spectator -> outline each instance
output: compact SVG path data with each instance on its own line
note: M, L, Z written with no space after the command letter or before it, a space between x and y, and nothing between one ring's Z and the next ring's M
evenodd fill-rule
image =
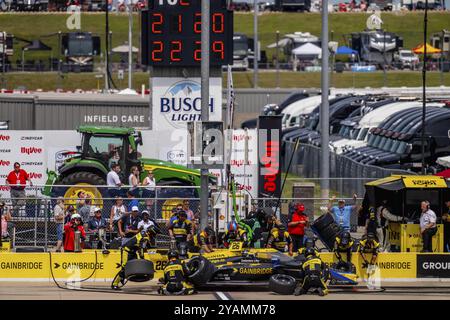
M129 191L130 192L136 197L139 197L139 170L137 166L132 166L130 172L130 174L128 180L130 188Z
M71 221L71 218L73 214L75 214L76 210L75 212L75 207L71 205L67 208L67 212L64 220L64 224L66 224Z
M56 224L57 242L56 248L55 252L61 252L62 245L63 241L64 217L64 200L62 197L58 197L57 202L54 208L54 219Z
M128 203L128 208L127 213L131 213L133 207L138 207L139 205L139 201L137 200L132 192L128 191L127 193Z
M82 220L86 222L90 220L91 214L92 200L90 195L87 195L84 202L84 206L83 204L79 209L78 207L78 214L81 216Z
M123 184L122 183L118 174L120 171L120 167L118 164L114 163L111 166L111 170L107 175L107 182L109 197L114 198L121 196L121 188Z
M14 164L14 170L9 173L6 179L6 183L10 188L10 195L12 200L13 212L14 215L18 215L20 207L25 205L25 199L26 195L25 193L26 181L29 181L30 186L32 186L32 182L27 172L20 168L20 164L16 161Z
M188 219L192 221L193 219L194 221L194 215L193 211L189 209L190 204L188 200L184 200L183 203L182 211L183 209L186 212Z
M420 219L420 228L422 236L423 242L423 248L422 252L432 252L432 237L436 234L437 230L436 221L436 215L434 211L430 209L430 203L426 200L421 202L421 209L422 211Z
M12 218L11 215L11 214L6 205L4 201L0 202L1 218L1 237L4 238L9 238L8 226L8 222L10 222Z
M123 199L121 198L116 198L115 200L115 204L112 206L110 214L110 230L113 231L117 226L118 222L127 211L123 203Z
M123 239L123 244L129 238L131 238L139 232L138 225L140 220L139 215L139 210L137 206L133 206L130 215L126 215L121 218L118 223L119 234Z
M99 229L105 229L107 228L107 224L106 219L102 217L102 212L101 208L97 207L95 207L93 211L94 211L94 217L91 218L88 223L88 231L91 232L98 232Z
M75 237L75 232L78 231L81 233L81 240L83 243L86 237L85 231L82 224L82 220L80 215L75 213L71 216L71 220L64 226L64 251L67 252L74 252L75 248L75 243L74 245Z
M334 219L338 225L342 228L342 231L350 232L350 221L351 215L353 210L357 209L356 198L357 200L357 194L353 194L354 205L345 205L345 200L341 198L338 202L338 206L332 206L333 201L337 198L334 196L329 202L328 207L328 211L333 215Z
M294 211L288 223L288 232L291 237L293 245L293 250L296 251L303 247L305 228L308 223L308 218L305 213L305 207L302 203L298 203L295 207Z
M142 185L146 188L143 188L142 193L142 197L145 198L151 198L155 197L155 189L156 183L155 179L153 175L153 171L149 170L147 173L147 175L144 179L142 183Z
M77 194L76 206L77 212L82 207L85 205L85 201L87 196L85 192L82 190L80 190Z
M444 229L444 251L446 252L450 252L450 200L446 200L445 204L447 208L448 212L443 214L442 217L442 221Z
M141 230L146 231L147 229L148 228L156 224L152 220L151 221L149 212L147 210L143 210L142 213L142 219L138 224L138 229Z

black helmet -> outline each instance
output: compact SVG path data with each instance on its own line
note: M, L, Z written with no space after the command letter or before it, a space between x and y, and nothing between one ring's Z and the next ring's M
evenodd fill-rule
M351 240L351 236L349 232L346 231L342 233L340 237L341 239L341 244L345 245L349 244Z
M179 211L178 212L178 216L181 217L183 216L187 218L187 214L186 211L182 210L181 210Z
M281 231L286 231L286 229L285 225L284 225L280 223L279 225L278 223L275 227L279 229Z
M168 253L168 259L178 259L179 255L177 251L175 250L170 250Z
M214 234L214 231L212 227L208 226L206 228L205 226L204 232L205 230L206 234L210 236Z
M308 248L314 248L315 244L314 239L310 238L308 238L305 243L305 247Z
M315 250L312 248L306 248L305 253L305 257L314 256L315 256Z

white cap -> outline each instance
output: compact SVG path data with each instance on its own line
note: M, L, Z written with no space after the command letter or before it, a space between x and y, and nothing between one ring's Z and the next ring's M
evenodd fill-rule
M138 206L133 206L132 209L132 211L139 211L139 210Z
M142 214L148 214L150 213L146 210L144 210L143 209Z
M76 213L71 215L71 219L73 219L77 218L81 219L81 216L78 214Z
M93 212L101 211L101 208L98 207L94 207Z

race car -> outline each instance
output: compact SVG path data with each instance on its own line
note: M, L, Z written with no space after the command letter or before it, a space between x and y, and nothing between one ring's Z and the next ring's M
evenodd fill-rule
M191 271L189 277L189 281L197 287L203 287L213 285L261 284L266 285L272 276L282 274L293 278L297 281L303 280L303 272L301 269L301 265L305 258L303 255L297 255L293 257L273 249L244 249L241 247L232 247L228 250L217 250L211 253L206 253L200 256L194 256L186 260L187 265ZM330 269L326 280L330 279L332 283L347 284L356 285L356 275L350 275L334 270Z

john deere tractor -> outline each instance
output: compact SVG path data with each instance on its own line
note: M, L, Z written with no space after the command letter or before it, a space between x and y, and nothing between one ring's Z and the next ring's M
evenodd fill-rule
M137 145L143 145L141 131L136 131L132 128L114 127L80 126L78 130L82 135L81 146L77 147L78 151L74 156L66 160L63 165L59 167L58 174L52 171L48 173L47 186L62 185L69 187L48 187L44 193L53 197L59 196L76 199L78 192L82 190L91 195L96 205L103 206L103 197L108 197L107 189L94 187L98 185L106 185L106 177L112 163L116 162L121 166L120 179L127 186L131 167L137 166L141 173L141 182L149 170L153 171L157 186L200 186L200 172L183 166L160 160L140 158ZM165 197L190 197L196 194L196 189L182 188L173 189L165 188Z

